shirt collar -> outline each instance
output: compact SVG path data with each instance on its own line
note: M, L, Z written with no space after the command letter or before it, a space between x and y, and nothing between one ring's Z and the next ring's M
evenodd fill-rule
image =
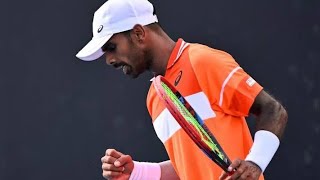
M183 39L179 38L172 52L168 61L167 68L168 69L170 68L177 62L185 48L188 47L189 43L186 43Z
M181 38L179 38L175 45L175 46L169 58L167 66L167 69L170 69L179 59L182 53L187 46L188 48L189 43L187 43ZM149 81L153 81L155 77L154 77Z

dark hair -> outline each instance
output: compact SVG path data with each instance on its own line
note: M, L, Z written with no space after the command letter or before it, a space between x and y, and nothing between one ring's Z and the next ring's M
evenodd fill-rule
M153 22L155 23L152 23L148 25L147 26L152 30L159 34L162 32L162 28L158 22Z
M153 23L152 23L146 26L149 28L153 31L157 33L158 34L160 34L162 30L162 29L159 23L157 22ZM133 29L121 32L121 34L125 35L125 37L126 35L128 39L131 40L131 38L130 34L132 30Z
M127 36L127 39L128 37L130 41L131 39L130 33L132 30L133 29L121 32L123 35Z

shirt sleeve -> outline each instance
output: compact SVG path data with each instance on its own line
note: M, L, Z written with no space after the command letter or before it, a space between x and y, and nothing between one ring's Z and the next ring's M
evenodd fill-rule
M208 97L211 103L213 103L219 107L225 113L236 116L248 116L251 107L253 103L255 98L263 88L249 75L242 69L232 56L227 53L222 51L209 48L209 47L204 46L193 50L190 50L189 55L192 66L197 78L199 84L201 88Z

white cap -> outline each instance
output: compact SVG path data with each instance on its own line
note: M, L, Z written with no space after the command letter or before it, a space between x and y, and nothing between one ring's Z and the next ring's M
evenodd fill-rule
M113 34L125 31L130 30L137 24L143 25L147 25L158 21L157 17L154 13L154 9L152 4L146 0L108 0L94 13L93 24L92 23L93 31L93 38L84 48L80 50L76 56L81 59L87 61L91 61L97 59L103 55L104 53L101 48L112 36Z

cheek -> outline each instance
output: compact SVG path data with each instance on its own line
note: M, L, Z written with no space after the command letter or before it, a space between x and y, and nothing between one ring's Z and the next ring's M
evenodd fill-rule
M131 55L126 52L117 52L117 60L121 62L123 62L127 64L131 65L132 63Z
M129 53L131 54L127 57L129 62L130 62L129 64L133 66L141 66L142 62L143 64L144 59L143 54L142 55L141 51L132 51L132 53Z
M128 49L127 49L119 54L123 55L121 57L121 59L122 61L132 66L135 66L137 63L138 58L139 60L139 55L137 51L134 50L136 49L130 48Z
M138 55L138 57L136 59L138 63L138 64L140 67L141 68L145 68L146 64L146 59L143 53L141 51Z

